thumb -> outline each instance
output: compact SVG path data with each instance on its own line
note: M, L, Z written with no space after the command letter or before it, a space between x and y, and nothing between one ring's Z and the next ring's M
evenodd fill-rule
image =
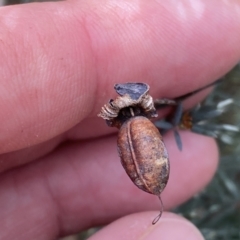
M194 240L204 240L203 236L197 228L191 223L185 219L172 213L164 213L158 223L152 226L152 221L157 212L142 212L126 216L112 223L101 230L88 239L90 240L107 239L116 239L127 240L131 239L152 240L158 239L181 240L189 239Z

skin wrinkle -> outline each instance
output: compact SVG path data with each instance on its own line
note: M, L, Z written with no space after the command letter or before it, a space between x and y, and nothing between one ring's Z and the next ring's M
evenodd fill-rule
M184 7L183 2L178 2L177 1L176 6L178 10L178 13L180 17L180 21L181 20L185 22L187 19L187 11L185 10L188 10Z
M49 100L47 105L45 104L44 106L49 106ZM58 116L55 117L58 119ZM42 109L43 104L41 107ZM52 112L51 115L49 116L52 116ZM42 99L46 100L44 98ZM48 117L47 114L46 117ZM52 121L54 120L52 119L51 119ZM76 111L77 113L77 108ZM76 118L71 118L74 119ZM76 87L75 89L77 89ZM45 72L45 71L44 70L44 72ZM32 82L31 83L32 85ZM26 102L26 101L25 100L25 102ZM29 101L28 100L28 102L29 102ZM46 102L47 101L45 101L45 102ZM16 103L15 102L15 104L16 104ZM55 107L55 109L56 109L56 108ZM87 108L86 107L86 109L87 109ZM50 110L50 109L49 108L49 110ZM89 110L88 109L88 111L89 111ZM22 112L22 111L21 110L21 112ZM55 121L55 123L56 123L56 122ZM31 127L31 124L30 125ZM35 126L36 126L36 125L35 124ZM29 129L29 128L28 127L28 129Z
M16 198L17 199L16 195L17 193L15 184L13 178L9 178L8 182L4 177L4 175L1 175L0 180L1 184L5 184L5 188L8 190L6 191L5 192L3 188L0 188L1 198L0 196L1 203L2 201L5 202L6 200L5 208L5 212L7 209L7 212L5 213L2 211L1 215L3 218L4 219L11 215L10 213L14 212L16 204L15 206L14 202ZM8 222L9 221L4 222L7 224ZM9 197L10 196L12 197Z
M55 233L54 234L56 237L61 235L61 231L62 231L64 224L63 226L62 218L60 212L61 212L61 208L59 202L55 196L53 189L51 187L49 176L47 175L45 171L43 171L43 178L46 188L47 195L49 196L52 202L52 208L50 209L54 209L54 214L56 221L53 221L56 223L57 229L55 229Z
M0 173L1 173L7 170L16 166L20 166L27 163L31 161L38 160L38 159L43 157L52 151L54 151L57 147L63 140L64 136L58 136L58 137L28 148L18 150L13 152L2 154L0 154Z
M109 94L107 91L103 91L99 93L99 89L98 91L100 85L102 86L101 88L105 90L105 89L109 89L108 86L108 82L106 78L101 78L100 76L102 75L101 70L101 58L99 55L99 51L96 49L100 49L102 46L100 42L100 41L104 41L106 40L103 34L101 33L104 31L99 31L99 18L101 18L102 17L96 14L97 13L92 12L91 14L85 13L85 16L83 17L84 21L84 26L85 32L86 32L90 43L90 47L94 61L93 68L95 72L95 84L96 86L95 91L93 96L97 96L94 98L94 102L91 108L90 116L94 115L95 117L96 107L94 106L97 106L99 101L98 97L107 99L107 96L109 96ZM96 32L97 38L91 33ZM107 72L107 68L104 71Z
M22 174L18 173L18 177L22 180L24 175L24 179L28 185L29 183L31 187L32 186L38 186L39 188L39 192L38 190L39 197L37 197L40 202L44 201L44 206L41 210L41 214L45 215L46 216L41 219L47 219L47 220L51 226L49 228L54 236L59 236L61 224L59 211L60 212L61 211L57 199L56 199L50 186L50 180L48 172L49 174L49 169L45 167L44 166L42 162L38 162L36 166L35 166L31 164L25 169L26 168L21 168L22 172ZM28 188L24 188L24 184L22 184L21 188L22 188L21 192L22 190L21 196L25 196L24 192L28 193L26 194L31 194L31 190ZM34 178L31 183L27 181L28 175L26 179L26 173L30 174L34 176ZM49 211L49 210L51 210L51 215ZM41 197L44 196L43 200ZM39 171L41 169L44 171ZM35 180L35 185L34 183Z
M206 9L205 2L201 0L188 0L192 9L194 15L197 19L201 19L201 18L204 14L204 12Z
M112 20L109 24L108 19L103 19L102 15L103 15L104 11L96 16L88 16L88 26L92 28L89 31L93 40L93 47L95 52L97 52L99 67L99 69L105 72L107 72L101 75L111 74L108 71L109 67L108 67L111 62L111 57L108 62L107 61L104 67L103 64L106 61L102 61L102 57L98 55L100 54L103 56L109 55L109 52L112 52L111 56L119 55L119 51L123 55L125 55L127 45L129 45L129 33L123 29L130 26L124 24L119 17L119 13L114 17L115 21L119 22L119 24L115 24L115 26L111 26ZM122 72L126 69L123 63L120 68L116 68L115 75L117 79L119 76L118 71ZM102 36L102 32L106 32L106 36L100 38L95 36L98 35ZM119 59L115 58L113 60L117 62L123 58ZM96 24L98 28L92 27ZM95 49L101 49L101 53L97 50ZM132 52L127 51L129 55ZM118 63L112 65L114 68L114 65L118 65ZM130 39L133 37L131 33Z
M68 197L69 193L73 190L69 187L68 191L71 191L68 193L63 194L65 195L61 195L61 191L60 190L60 195L57 189L61 187L58 182L58 178L60 175L55 174L55 178L51 179L50 179L47 174L45 178L46 178L48 182L49 193L51 194L53 200L57 205L56 211L55 212L57 213L58 223L59 229L61 229L60 236L62 236L69 233L67 217L70 215L65 213L65 205L67 205L64 200L68 201ZM72 160L76 157L69 151L67 155L64 159L60 159L59 158L60 162L55 162L52 167L52 169L57 168L57 171L60 173L64 170L68 169L69 172L68 176L72 176L70 177L77 180L79 178L79 174L77 169L79 168L78 166L74 166L74 164L76 160ZM58 164L65 165L60 168L56 166L53 166L57 164ZM55 199L60 199L60 197L61 196L63 200L63 201L59 202ZM82 193L81 195L79 191L78 197L82 199ZM69 161L65 161L66 158ZM69 201L73 202L73 199ZM84 205L83 201L81 201L83 205ZM62 214L58 214L61 213L62 211ZM81 189L80 186L79 189ZM71 225L70 228L72 227Z
M115 1L110 1L108 5L105 9L107 9L107 13L106 11L107 14L109 10L113 12L113 13L117 13L119 18L122 20L126 20L128 22L134 20L135 16L140 12L142 8L140 7L141 3L141 1L130 2L128 1L123 1L113 0Z
M92 57L92 69L94 69L95 75L94 73L95 84L91 84L96 87L95 88L93 91L93 95L91 96L97 96L97 92L99 88L99 84L103 82L99 81L100 77L99 78L98 63L97 58L95 53L93 49L93 41L89 32L89 30L87 24L86 14L84 12L84 15L82 19L82 26L88 39L90 52ZM90 109L88 112L87 116L91 116L93 114L94 106L97 104L95 103L99 100L96 98L91 98L93 99L92 102Z
M25 223L19 220L18 224L14 223L20 218L18 216L16 220L14 217L18 212L20 217L24 211L26 220L31 216L35 216L31 224L35 223L38 227L39 220L44 223L46 221L43 221L46 217L45 213L50 214L46 210L45 212L43 208L39 214L38 209L38 205L31 209L32 204L36 198L32 194L30 189L33 187L34 181L39 178L35 174L30 171L23 179L21 173L22 168L18 173L19 174L15 174L16 170L2 175L1 188L2 190L4 181L8 182L9 186L7 187L6 193L7 191L11 196L15 191L20 197L12 196L9 198L14 200L19 199L18 204L10 204L15 207L12 209L11 214L7 214L7 218L3 218L5 223L9 222L9 228L4 230L8 230L12 229L12 224L16 224L15 229L16 234L20 237L22 235L27 236L25 235L31 234L32 229L35 226L26 229L25 233L19 234L19 229L23 227L23 231ZM2 214L9 208L5 203L5 208L1 210ZM12 239L13 239L13 232L5 236ZM34 174L35 179L31 181L27 181L29 177L33 176ZM1 231L1 237L3 237L7 231ZM23 181L27 182L27 186L23 187ZM48 214L47 218L50 224L51 220ZM10 177L7 181L7 174ZM49 205L44 201L47 207ZM3 202L2 196L0 201ZM51 227L50 229L52 230L55 228ZM13 180L10 183L9 180ZM36 189L36 186L33 188ZM51 222L54 224L54 221ZM0 225L3 226L3 224Z

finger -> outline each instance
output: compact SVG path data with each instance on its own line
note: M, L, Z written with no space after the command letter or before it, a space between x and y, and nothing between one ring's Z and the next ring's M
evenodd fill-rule
M129 215L118 220L105 227L89 238L89 240L108 239L134 240L138 239L145 240L166 239L174 240L183 240L187 239L196 240L204 240L203 236L197 228L191 223L185 219L172 213L164 213L161 218L159 222L155 226L151 225L151 220L155 213L151 212L142 212L135 214Z
M23 165L34 160L36 160L46 155L54 150L61 141L62 143L62 136L57 136L57 137L36 145L22 149L12 152L1 154L0 155L0 173L1 173L7 170L14 168L14 167Z
M25 239L31 239L39 233L49 236L66 235L90 227L108 223L113 220L127 214L144 210L160 210L160 204L156 196L145 193L138 189L130 180L124 171L117 155L115 137L108 137L103 140L101 139L80 144L76 143L62 148L40 161L31 163L27 166L7 172L0 178L0 209L1 213L0 224L0 238L7 235L11 239L24 233ZM169 182L162 195L164 207L168 209L181 203L204 187L211 179L216 169L217 161L217 155L216 146L212 139L185 133L181 135L183 142L183 152L179 152L171 134L166 139L166 145L169 150L171 165L171 170ZM11 227L16 225L14 233ZM21 220L24 214L24 221ZM7 225L10 221L12 225Z
M174 97L190 91L216 79L227 71L238 61L240 53L239 44L240 36L238 31L240 26L239 5L238 1L229 2L216 0L196 6L183 1L176 4L168 1L164 2L143 0L139 1L123 1L119 2L107 0L97 1L79 1L31 4L0 8L1 34L0 51L2 56L0 60L2 81L0 106L1 110L0 122L1 126L0 151L5 152L18 149L36 144L53 137L69 129L88 116L96 116L102 104L106 102L113 93L112 87L114 83L130 81L146 82L152 87L153 96Z

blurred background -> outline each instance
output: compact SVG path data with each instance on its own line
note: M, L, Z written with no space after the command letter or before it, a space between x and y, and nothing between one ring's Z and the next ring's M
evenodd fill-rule
M195 224L201 231L207 240L240 240L240 151L240 99L240 63L222 79L225 79L221 84L217 85L215 89L211 94L201 105L196 111L203 115L212 111L215 117L207 119L199 123L206 130L202 133L210 135L216 138L218 142L220 151L220 161L219 168L212 182L200 193L173 211L185 217ZM84 240L100 229L98 228L93 228L76 235L63 238L60 240ZM7 5L34 2L30 0L0 0L0 5Z
M217 133L217 138L220 154L220 161L219 168L214 178L207 188L183 205L174 210L176 212L184 216L195 224L201 231L207 240L240 240L240 154L240 135L239 131L240 125L240 96L239 92L240 86L240 64L239 64L224 77L224 81L220 84L216 88L208 98L204 101L203 105L211 106L216 109L223 100L229 103L226 107L225 111L220 116L213 119L209 123L205 124L209 126L209 130L214 127L214 123L217 126L227 126Z

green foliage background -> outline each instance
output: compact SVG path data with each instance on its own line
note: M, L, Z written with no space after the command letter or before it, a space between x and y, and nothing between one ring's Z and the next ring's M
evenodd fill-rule
M175 212L181 214L194 223L202 232L207 240L240 240L240 133L225 132L224 135L227 135L230 139L231 144L227 144L218 139L220 155L220 161L219 168L214 178L210 184L206 189L183 205L176 209ZM216 106L219 101L230 98L233 98L234 102L229 108L227 112L223 114L214 121L217 123L225 123L234 125L240 128L240 65L238 64L233 70L226 75L223 83L219 85L206 101L206 103Z

